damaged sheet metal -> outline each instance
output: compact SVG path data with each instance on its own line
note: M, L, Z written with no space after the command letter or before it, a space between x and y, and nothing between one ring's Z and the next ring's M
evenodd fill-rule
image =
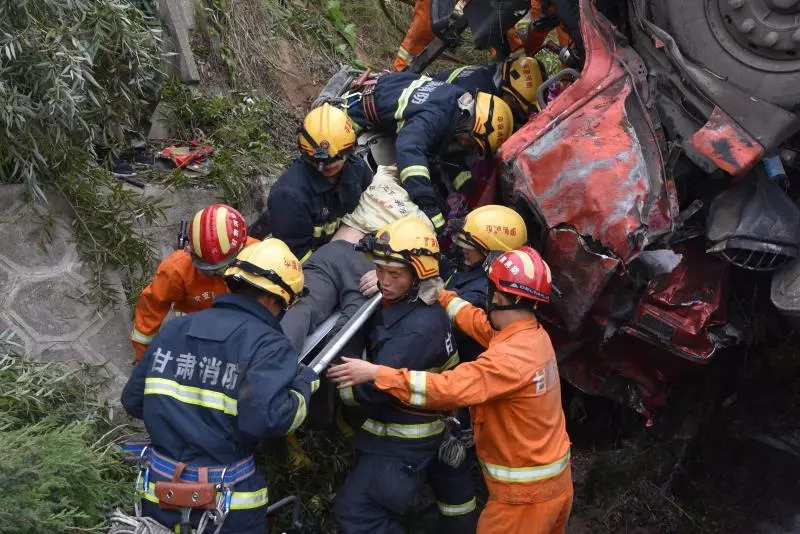
M653 239L670 231L677 211L673 185L664 172L662 138L657 135L660 129L643 104L641 93L646 86L645 69L631 69L625 62L631 57L623 43L615 42L610 23L596 12L588 0L581 0L582 26L587 52L586 66L580 78L508 140L499 151L503 172L501 180L506 203L512 206L521 195L539 216L550 234L544 254L565 297L559 304L561 319L573 329L578 327L611 274L609 262L629 262ZM588 242L600 245L592 249L611 251L605 256L587 254L581 249L581 258L576 260L576 239L557 234L562 227L570 227ZM590 286L580 285L589 280Z
M682 255L680 263L671 272L652 278L628 326L619 331L663 347L680 356L696 362L704 362L710 359L718 349L734 344L738 338L737 333L730 329L726 329L726 311L725 307L729 265L724 261L705 253L702 241L676 245L675 250Z
M562 323L567 330L574 331L580 328L584 318L620 265L620 261L616 258L590 250L583 238L572 228L565 227L552 230L549 234L544 258L548 265L570 266L570 269L552 269L553 283L559 290L562 296L552 300L552 308L557 312Z
M707 123L691 137L690 142L697 151L710 159L722 170L734 176L740 176L752 168L764 156L764 149L759 143L737 124L723 111L719 107L715 107Z

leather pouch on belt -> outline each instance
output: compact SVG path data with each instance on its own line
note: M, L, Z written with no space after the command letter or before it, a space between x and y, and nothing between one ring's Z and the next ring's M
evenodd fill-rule
M162 481L155 483L155 494L158 499L161 508L170 509L175 509L187 507L191 508L216 509L216 485L207 481L208 468L203 467L198 469L198 476L199 482L190 482L180 481L180 476L186 466L184 463L179 463L170 482Z

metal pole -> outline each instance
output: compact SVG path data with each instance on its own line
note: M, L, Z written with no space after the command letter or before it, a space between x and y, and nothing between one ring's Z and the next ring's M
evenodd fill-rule
M344 346L373 314L377 309L382 299L382 295L379 291L357 311L334 337L320 352L312 361L309 366L318 376L339 353Z

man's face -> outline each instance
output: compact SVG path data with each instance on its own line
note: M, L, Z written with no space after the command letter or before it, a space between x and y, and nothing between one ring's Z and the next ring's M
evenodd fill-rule
M450 156L467 156L476 154L480 152L480 147L476 140L468 133L464 132L455 134L445 153Z
M343 169L345 162L343 159L340 159L328 164L323 166L321 173L328 179L335 179L339 176Z
M408 267L376 265L378 282L382 295L389 300L395 300L401 298L406 295L413 285L414 281L414 275Z
M485 260L485 256L481 252L474 248L468 247L461 247L462 252L465 266L469 268L472 268L480 264Z

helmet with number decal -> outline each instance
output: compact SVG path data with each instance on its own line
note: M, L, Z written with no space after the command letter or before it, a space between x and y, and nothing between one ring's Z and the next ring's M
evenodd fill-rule
M236 256L235 260L224 274L226 280L230 279L243 282L275 296L283 302L286 307L290 306L304 294L304 275L300 262L283 241L273 238L268 238L261 242L246 247Z
M223 268L233 262L238 252L245 246L247 238L247 226L243 217L235 208L222 204L214 204L197 212L191 222L189 234L189 246L194 264L198 269L207 270L215 270Z
M463 227L455 236L455 243L459 246L465 248L475 248L485 256L491 251L508 251L519 247L525 244L527 240L527 231L525 223L521 216L511 208L500 205L485 205L474 210L467 215L464 221Z
M436 236L429 225L416 216L406 216L386 225L373 234L367 234L357 245L355 249L371 254L375 263L394 264L400 264L411 268L416 275L417 279L422 280L433 278L439 275L439 246Z

